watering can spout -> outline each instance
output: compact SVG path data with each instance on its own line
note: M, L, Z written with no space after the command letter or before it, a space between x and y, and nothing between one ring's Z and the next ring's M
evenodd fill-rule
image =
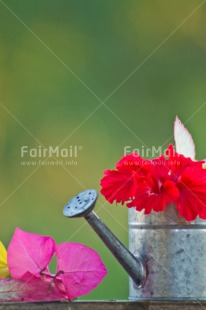
M121 242L101 220L95 213L93 210L96 201L98 197L97 191L92 189L86 190L80 193L71 199L64 208L63 213L66 217L71 218L80 217L84 217L86 220L98 235L111 252L119 262L133 280L138 287L142 287L144 284L147 276L146 267L144 260L136 252L134 256Z

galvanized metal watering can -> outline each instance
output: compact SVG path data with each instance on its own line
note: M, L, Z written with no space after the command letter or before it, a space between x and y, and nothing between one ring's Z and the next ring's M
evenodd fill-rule
M134 300L152 300L156 299L163 300L206 300L206 221L198 219L189 223L177 214L176 209L170 204L164 212L152 213L145 216L142 212L138 212L134 209L129 209L129 250L122 244L92 210L93 210L97 197L97 192L92 189L80 193L71 199L65 207L63 212L65 216L70 218L77 217L84 217L130 276L130 294L129 299Z

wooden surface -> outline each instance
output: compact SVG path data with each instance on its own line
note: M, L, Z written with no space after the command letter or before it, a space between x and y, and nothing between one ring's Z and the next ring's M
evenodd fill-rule
M73 303L65 302L56 302L34 303L0 303L0 310L15 310L13 309L24 310L28 309L35 310L41 310L39 309L48 310L106 310L110 310L114 309L119 310L202 310L206 309L206 302L157 302L146 302L140 301L142 302L114 301L96 301L86 302L80 301L82 302L71 302Z

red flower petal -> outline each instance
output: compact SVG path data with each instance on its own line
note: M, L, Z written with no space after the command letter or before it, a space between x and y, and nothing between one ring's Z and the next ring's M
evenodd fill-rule
M144 214L149 214L153 210L156 212L163 211L167 204L171 203L177 200L179 196L179 191L176 186L174 182L166 179L167 173L165 167L155 167L152 172L154 173L149 174L146 180L142 184L138 184L138 188L135 197L135 199L131 202L126 205L129 207L135 206L136 210L140 211L144 209Z
M203 161L194 161L190 158L187 158L182 155L175 152L173 146L171 145L169 145L167 151L168 159L166 163L166 164L174 181L178 181L177 180L187 167L197 167L202 168Z
M116 165L116 169L119 171L129 171L134 173L134 172L138 173L138 175L144 176L149 170L151 165L151 161L149 160L144 159L141 157L140 157L138 153L133 153L131 154L125 155Z
M167 159L163 155L150 161L142 159L137 153L124 156L116 165L117 170L109 170L105 171L105 176L101 181L101 192L111 204L114 201L123 203L127 201L127 208L134 207L139 211L144 210L145 214L149 213L153 210L157 212L163 210L167 204L176 202L179 214L189 221L193 220L198 215L202 218L206 219L206 170L202 170L203 161L195 161L175 152L172 145L169 145L166 153Z
M122 203L122 204L132 198L136 192L137 186L137 182L142 182L142 181L150 169L151 161L145 160L138 155L138 153L132 153L132 154L124 156L116 165L117 170L108 170L104 171L105 176L101 180L100 184L102 187L101 192L110 203L112 203L116 200L117 203Z
M124 202L129 200L132 196L133 197L136 191L136 179L134 175L129 171L126 170L124 171L107 170L103 173L105 173L105 178L104 176L100 183L102 187L101 192L110 203L112 203L116 200L117 203L120 202L123 204Z
M177 186L180 192L180 196L177 203L177 207L179 211L180 216L183 216L187 221L191 221L195 219L199 214L199 218L206 219L206 170L198 167L187 167L177 182Z

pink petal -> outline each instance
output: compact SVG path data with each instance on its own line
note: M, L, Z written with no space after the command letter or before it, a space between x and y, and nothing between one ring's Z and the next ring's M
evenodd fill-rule
M4 278L0 279L0 302L29 301L29 302L40 301L46 301L63 300L67 297L55 286L52 283L46 282L41 279L36 277L27 272L21 280Z
M24 301L46 301L59 300L63 300L67 299L67 295L62 291L59 289L60 285L58 287L55 283L55 278L54 280L49 282L44 280L40 278L38 278L29 273L26 273L22 278L22 280L28 288L24 295Z
M18 280L11 279L7 278L0 278L0 302L15 301L21 301L25 292L26 288L22 281Z
M17 279L22 277L26 272L30 272L30 273L39 277L41 271L48 271L47 267L54 253L55 249L55 242L52 238L26 232L18 228L16 228L15 232L9 245L8 250L8 264L10 273L12 277Z
M185 156L186 157L190 157L193 161L195 158L195 146L191 135L189 132L181 122L177 116L176 117L174 125L174 135L176 150L176 152Z
M88 293L98 285L106 275L107 271L104 265L101 260L100 256L93 250L83 245L76 243L62 243L56 247L57 265L57 270L60 274L60 277L65 287L68 297L70 300L86 294ZM61 274L61 270L63 273Z

